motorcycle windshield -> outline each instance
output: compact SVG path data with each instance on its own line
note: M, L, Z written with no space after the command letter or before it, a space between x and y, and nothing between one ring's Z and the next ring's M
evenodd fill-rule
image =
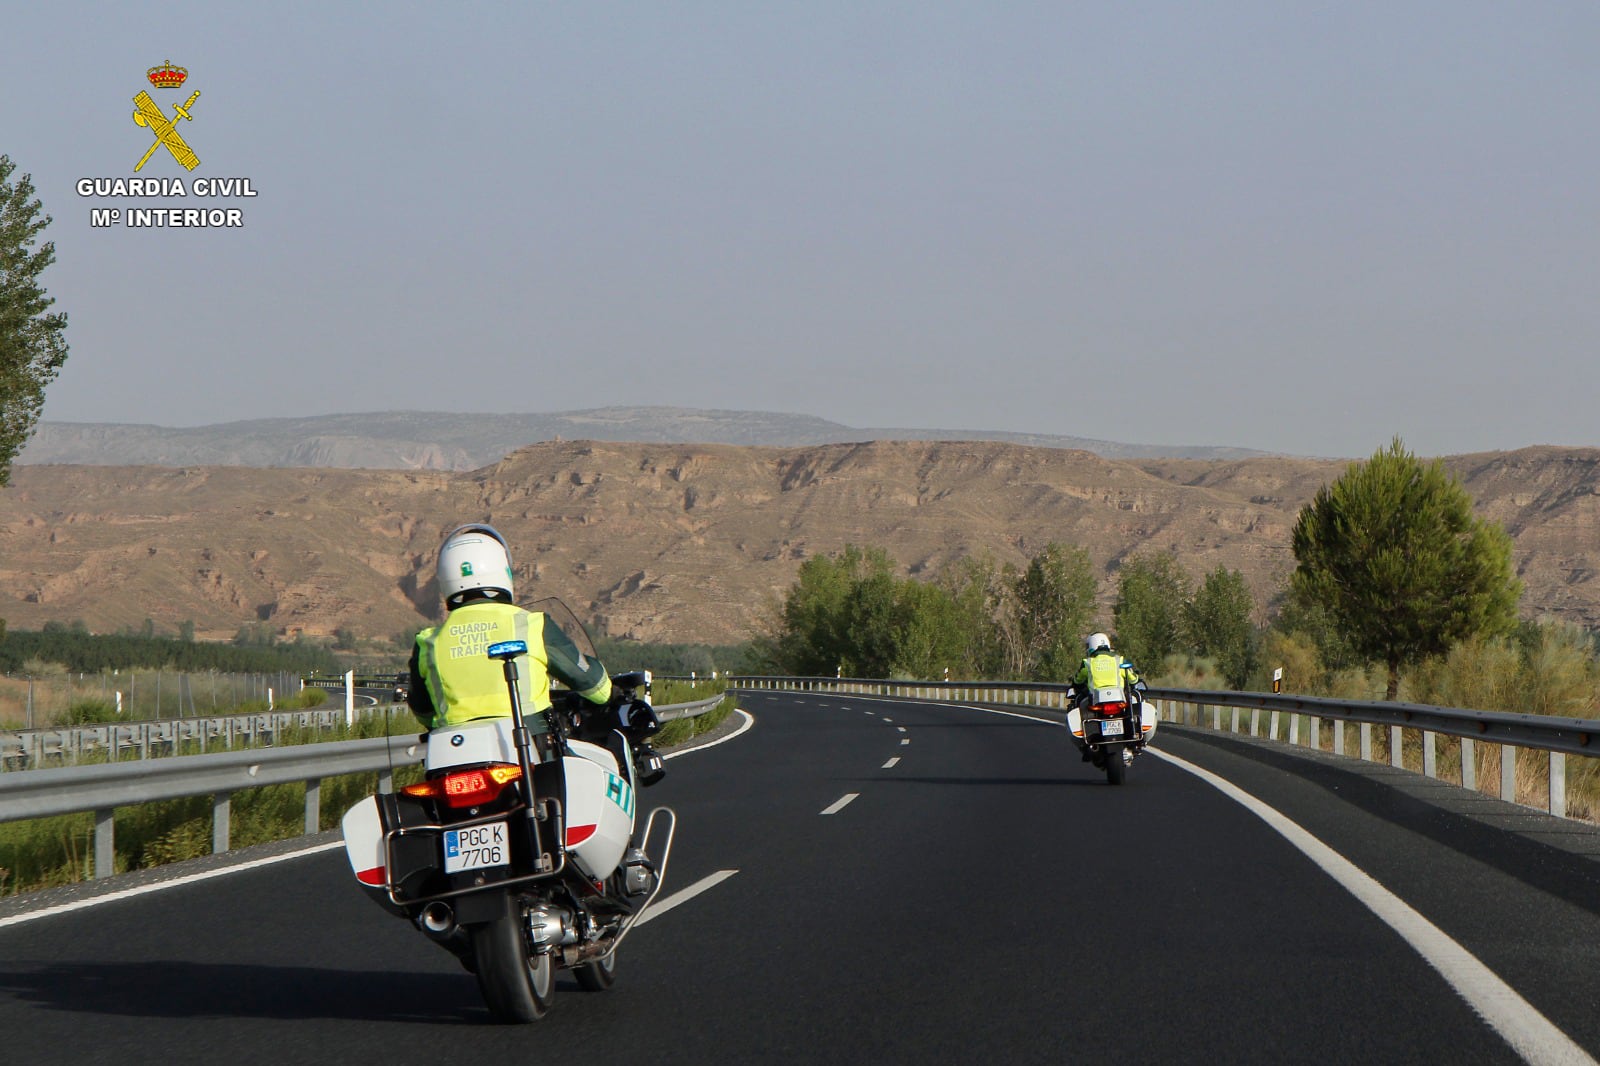
M543 613L559 626L573 642L581 654L589 659L599 659L592 639L587 629L572 610L558 597L552 596L517 604L522 608L531 612Z

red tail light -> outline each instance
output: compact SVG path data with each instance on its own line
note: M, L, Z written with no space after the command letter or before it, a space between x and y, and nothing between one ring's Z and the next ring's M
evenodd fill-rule
M1104 716L1114 715L1122 713L1127 707L1126 702L1115 702L1095 705L1093 709L1094 713Z
M481 805L495 799L506 785L522 777L520 767L506 764L496 765L453 773L417 784L404 787L401 791L408 795L421 798L443 798L448 807L457 808Z

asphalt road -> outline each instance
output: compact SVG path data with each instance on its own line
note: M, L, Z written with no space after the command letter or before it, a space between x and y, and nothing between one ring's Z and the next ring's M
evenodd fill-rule
M1517 1062L1521 1056L1405 938L1258 816L1186 768L1150 754L1134 764L1122 789L1079 761L1060 726L941 704L767 692L746 697L754 728L720 746L673 759L667 779L639 800L676 808L681 828L664 896L737 870L636 930L620 952L616 987L591 995L563 976L552 1015L529 1028L490 1025L473 980L445 953L360 897L338 849L0 929L0 1028L7 1062L495 1062L561 1055L592 1062ZM1600 833L1383 767L1163 726L1156 748L1222 776L1280 811L1377 880L1521 995L1527 1007L1592 1054L1599 1049Z

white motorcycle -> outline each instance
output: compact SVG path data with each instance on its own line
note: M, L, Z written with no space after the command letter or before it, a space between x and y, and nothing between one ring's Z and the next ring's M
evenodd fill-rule
M527 728L518 695L516 659L528 650L522 641L491 645L486 653L503 664L511 716L434 729L427 734L424 781L363 800L345 814L342 825L348 860L367 896L455 954L476 977L489 1011L500 1022L532 1022L546 1015L553 999L555 969L568 968L586 991L602 991L614 983L616 949L661 889L677 820L669 807L654 808L635 844L635 789L659 781L665 766L646 740L660 725L647 700L649 672L612 675L613 699L606 709L582 702L573 693L553 692L548 733L535 735ZM554 614L587 655L594 653L583 628L560 601L545 601L535 608ZM659 835L659 857L652 857L651 845Z
M1086 700L1078 701L1076 690L1068 688L1068 698L1077 701L1067 715L1066 722L1084 759L1105 772L1109 784L1122 785L1128 768L1154 735L1156 728L1156 712L1143 701L1143 682L1139 681L1131 690L1123 685L1089 689Z

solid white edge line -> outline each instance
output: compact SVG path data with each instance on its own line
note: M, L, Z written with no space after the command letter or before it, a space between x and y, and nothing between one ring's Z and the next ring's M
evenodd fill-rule
M860 793L847 793L842 797L831 805L820 812L820 815L826 816L836 814L855 799L859 797Z
M893 768L900 761L900 757L896 756L889 759L881 768L886 769Z
M706 891L739 872L735 869L719 871L687 887L664 898L652 906L635 921L634 926L641 926L683 903Z
M343 840L313 846L293 852L217 868L133 888L126 889L0 919L0 929L36 920L185 885L191 884L343 847Z
M755 720L753 716L743 709L736 709L734 713L744 718L743 724L736 730L724 737L695 746L664 754L663 759L669 759L709 749L737 738L752 727Z
M1150 748L1150 753L1200 778L1263 820L1402 937L1526 1061L1539 1064L1594 1063L1594 1059L1476 957L1364 871L1281 812L1215 774L1169 753Z

